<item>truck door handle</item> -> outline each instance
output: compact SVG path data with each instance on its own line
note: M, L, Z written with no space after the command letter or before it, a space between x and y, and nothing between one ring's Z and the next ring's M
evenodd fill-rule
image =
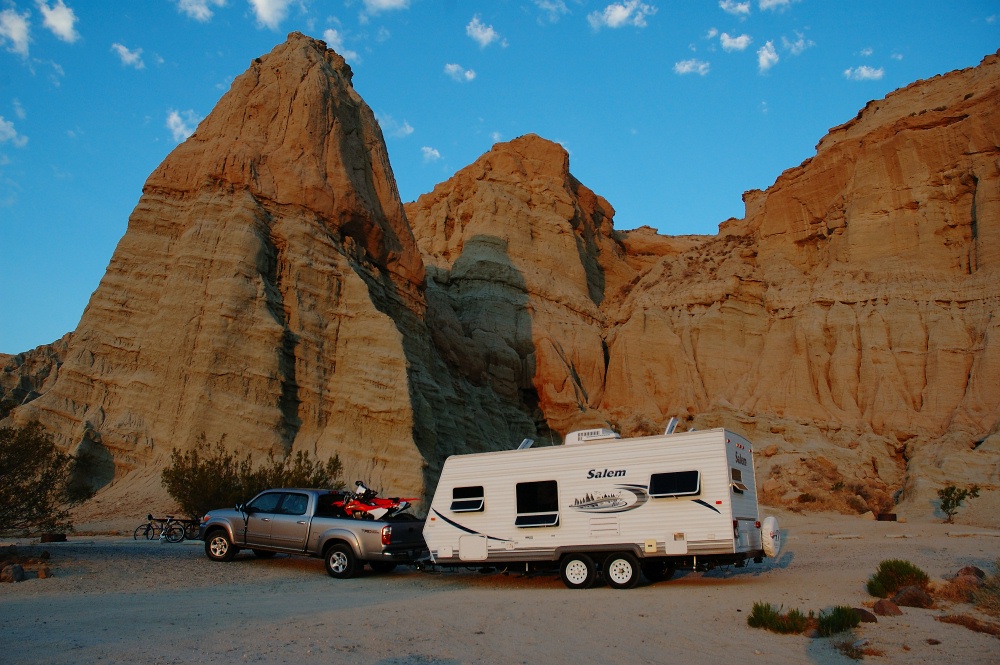
M261 521L265 522L269 522L270 520L270 518L261 518Z
M308 522L304 521L297 521L297 524L302 525L304 525Z

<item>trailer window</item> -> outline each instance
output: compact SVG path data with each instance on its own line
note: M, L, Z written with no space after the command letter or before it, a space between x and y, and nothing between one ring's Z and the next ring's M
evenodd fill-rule
M484 497L484 488L481 486L470 486L466 487L455 487L452 492L453 498L450 508L451 512L480 512L484 511L485 500Z
M691 496L700 494L700 471L687 471L652 474L650 479L649 490L650 496L658 498L667 497Z
M734 468L731 468L731 486L734 492L741 494L748 490L747 486L743 483L742 474L742 470Z
M558 502L558 486L556 480L516 483L517 515L514 526L521 527L538 527L557 526L559 521Z

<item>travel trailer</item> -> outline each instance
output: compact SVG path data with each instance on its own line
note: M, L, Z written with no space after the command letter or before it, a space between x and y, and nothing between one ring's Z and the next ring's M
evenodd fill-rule
M529 439L513 450L451 456L446 460L422 531L433 562L443 566L553 568L558 565L563 582L569 588L589 588L601 575L610 587L631 588L639 582L640 572L653 582L670 578L676 569L704 570L720 565L740 565L777 555L780 545L778 525L773 516L760 523L751 443L726 429L673 433L673 419L665 434L623 439L611 430L599 429L572 432L561 446L533 448Z

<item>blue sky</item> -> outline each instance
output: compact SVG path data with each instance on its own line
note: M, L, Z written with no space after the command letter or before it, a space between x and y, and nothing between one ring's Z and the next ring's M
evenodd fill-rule
M830 128L852 119L865 104L913 81L974 65L1000 47L1000 3L996 0L838 0L237 0L0 0L0 352L15 353L52 341L75 328L92 292L96 289L149 173L191 132L250 63L297 30L324 40L352 64L355 87L380 119L402 200L414 200L490 149L492 144L532 132L565 145L574 175L616 207L616 229L652 226L667 235L714 233L726 218L743 216L742 192L770 187L781 172L812 156L817 143Z

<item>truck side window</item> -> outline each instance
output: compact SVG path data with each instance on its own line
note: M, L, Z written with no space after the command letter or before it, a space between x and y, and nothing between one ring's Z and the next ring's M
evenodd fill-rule
M284 494L280 492L271 492L257 497L250 505L254 512L272 514L277 512L277 508Z
M558 485L556 480L549 480L545 481L516 483L517 515L514 526L521 527L539 527L558 526L559 521L558 502Z
M467 487L456 487L452 489L453 499L450 508L451 512L480 512L484 511L485 501L484 488L481 486L469 486Z
M281 514L290 515L304 515L308 506L308 496L301 494L290 493L286 494L280 509Z
M652 474L649 485L649 495L655 498L688 496L700 495L700 472L696 470L688 471L672 472Z

